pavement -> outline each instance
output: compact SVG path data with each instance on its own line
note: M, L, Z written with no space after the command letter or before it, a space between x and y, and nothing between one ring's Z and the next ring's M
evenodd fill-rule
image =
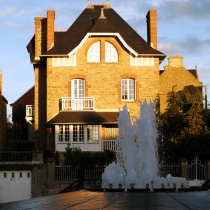
M0 209L5 210L34 210L32 209L41 210L66 210L70 209L75 210L99 210L103 209L108 210L147 210L210 210L210 191L181 192L98 192L83 190L49 196L48 196L13 202L8 203L0 204Z

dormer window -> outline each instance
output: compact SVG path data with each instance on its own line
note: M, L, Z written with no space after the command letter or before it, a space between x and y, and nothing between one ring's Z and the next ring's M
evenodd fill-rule
M119 60L118 52L116 48L112 43L105 41L97 41L89 47L87 54L87 62L102 62L111 63L118 62Z
M100 62L100 41L98 41L96 42L90 46L89 50L88 48L87 58L87 62Z
M114 45L109 42L105 42L105 62L118 62L118 53Z

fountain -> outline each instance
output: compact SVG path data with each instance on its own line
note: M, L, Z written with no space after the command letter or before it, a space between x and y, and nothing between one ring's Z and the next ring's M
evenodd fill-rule
M154 106L152 102L148 103L145 99L144 102L140 102L140 118L135 117L135 122L132 126L129 115L126 105L125 105L118 118L119 136L117 140L119 143L117 149L117 160L106 167L102 176L102 188L105 189L111 188L112 189L122 188L129 192L129 189L147 189L148 191L152 191L156 188L176 188L182 186L186 186L186 179L181 177L173 177L169 175L165 178L158 176L158 166L157 143L156 144L157 138L156 117L154 111Z

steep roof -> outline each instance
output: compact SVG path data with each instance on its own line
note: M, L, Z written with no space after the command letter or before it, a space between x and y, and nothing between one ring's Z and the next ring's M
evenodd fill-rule
M102 33L117 33L125 42L128 46L138 54L147 55L151 55L160 57L165 58L165 55L161 52L153 48L129 25L115 12L112 8L101 5L94 5L91 7L87 7L80 15L70 27L66 32L55 32L55 38L54 47L49 50L43 54L43 56L62 55L67 55L79 45L88 33L96 35L100 35ZM105 18L100 18L102 7L104 10L104 14Z
M34 105L34 86L32 87L28 90L21 96L15 101L9 105L12 106L16 104L23 103L24 101L24 104L27 103L25 104L30 103L27 105Z

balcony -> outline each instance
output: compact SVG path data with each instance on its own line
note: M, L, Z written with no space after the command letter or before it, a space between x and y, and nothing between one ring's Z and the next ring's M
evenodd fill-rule
M34 105L26 105L26 118L25 116L26 121L29 121L34 120Z
M94 110L94 97L82 97L76 98L66 97L62 97L62 109L63 111L72 110Z
M1 150L0 155L0 165L19 165L36 164L43 164L43 154L38 152L19 151L9 151L3 152Z

